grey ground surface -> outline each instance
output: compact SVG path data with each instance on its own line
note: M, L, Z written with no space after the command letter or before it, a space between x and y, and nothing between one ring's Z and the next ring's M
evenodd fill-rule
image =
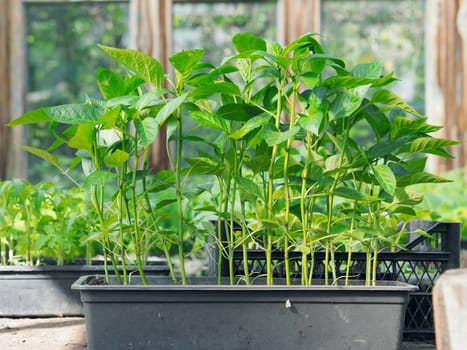
M68 318L24 318L18 319L4 318L0 318L0 349L5 350L60 350L64 349L69 350L76 350L87 349L85 325L84 318L74 317Z

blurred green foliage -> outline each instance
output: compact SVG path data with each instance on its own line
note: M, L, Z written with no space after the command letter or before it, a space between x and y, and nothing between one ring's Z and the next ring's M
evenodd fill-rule
M84 192L77 189L62 190L49 182L40 182L35 185L26 180L19 179L0 181L0 265L32 265L53 264L62 265L66 262L76 262L76 258L83 258L90 252L91 245L84 243L85 238L92 230L94 216L85 200Z
M387 1L363 0L324 0L322 4L322 41L329 53L342 57L346 57L350 65L372 61L379 60L387 72L393 71L397 72L400 82L395 83L393 88L396 93L406 100L420 112L424 113L424 44L425 0L409 0Z
M234 49L230 39L237 33L246 32L269 39L275 39L277 34L277 0L256 2L254 1L234 3L236 2L203 3L173 3L173 52L178 52L182 50L202 47L206 52L204 60L218 65L223 58L234 54Z
M116 68L116 64L100 52L96 44L100 43L118 47L126 46L128 4L124 3L29 3L25 4L27 29L27 111L46 105L52 105L63 104L82 99L86 96L95 97L99 94L95 79L95 71L100 66ZM32 182L48 179L56 182L61 181L58 173L48 165L34 157L29 156L28 177ZM52 143L45 125L28 127L28 142L31 147L43 147ZM62 153L64 157L71 155L69 150L63 148Z
M424 201L417 207L425 211L423 219L444 221L461 223L461 235L462 239L467 239L467 175L464 169L448 172L442 176L453 181L451 183L441 184L420 184L413 187L418 192L424 192L425 196Z

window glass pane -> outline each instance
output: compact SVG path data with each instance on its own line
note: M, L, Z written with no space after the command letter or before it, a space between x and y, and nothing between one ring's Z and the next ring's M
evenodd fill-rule
M395 92L413 104L419 112L424 112L424 28L425 0L399 0L395 1L381 0L322 0L322 27L321 31L323 44L329 53L344 57L351 66L360 63L376 60L381 61L387 72L395 71L397 78L401 80L393 85Z
M224 2L214 3L173 3L173 51L177 52L184 49L202 48L207 51L204 60L218 65L223 58L234 53L231 39L234 34L242 32L247 32L270 39L276 39L276 17L277 1L264 1L258 2L251 1L247 2L229 3Z
M95 72L98 66L118 67L97 48L97 43L120 47L125 46L128 20L128 4L124 2L99 2L93 3L46 3L38 4L30 3L26 4L27 42L27 109L30 110L48 105L83 102L86 96L98 97L98 88L95 82ZM44 180L44 174L57 175L58 171L45 166L43 161L33 156L29 156L28 176L31 181ZM31 126L28 130L28 144L37 147L48 147L51 141L48 137L48 130L44 127ZM71 157L72 154L63 153Z

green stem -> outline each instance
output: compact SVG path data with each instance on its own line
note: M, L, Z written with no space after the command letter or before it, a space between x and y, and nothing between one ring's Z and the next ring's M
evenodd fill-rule
M269 176L268 179L268 190L267 203L266 214L268 218L273 218L273 202L274 186L273 182L274 176L274 168L275 162L277 155L278 149L278 145L274 144L272 147L271 162L268 171ZM265 249L266 259L267 285L273 285L272 257L272 234L271 230L268 230L266 240L266 245ZM275 126L278 131L280 128L280 122L282 110L282 101L283 83L281 82L278 87L277 97L277 105L275 117Z
M164 254L166 258L169 270L170 275L174 283L178 282L177 281L176 275L175 272L173 265L173 263L171 259L171 255L166 243L164 241L162 245L164 253Z
M233 143L233 147L235 151L233 170L234 175L233 178L233 184L230 207L230 219L229 252L229 270L230 284L232 285L235 283L234 278L234 263L235 241L235 207L237 191L237 179L239 175L238 170L238 141L234 140Z
M366 268L365 285L369 286L370 285L371 277L371 269L372 263L371 265L372 260L372 256L371 249L370 250L366 252Z
M376 284L377 274L378 256L378 250L376 246L373 252L373 257L372 274L372 285L375 286Z
M147 286L148 282L143 267L141 246L142 246L141 238L141 234L138 209L138 198L136 185L137 177L136 178L138 167L139 158L138 155L138 139L136 134L135 137L134 144L135 146L134 153L132 174L132 178L130 186L132 198L133 222L133 233L135 249L136 261L137 267L143 284Z
M286 148L284 156L284 166L283 170L284 176L284 188L286 197L285 204L285 220L284 224L285 228L284 247L284 257L286 277L286 284L290 286L291 280L290 273L289 250L289 236L290 238L289 225L290 209L291 195L289 185L289 163L291 147L292 147L293 138L289 137L287 140ZM295 107L296 103L298 84L294 82L294 86L292 94L292 98L290 103L289 130L290 130L295 126L296 120L296 111Z
M181 168L182 152L183 141L182 118L180 111L178 111L177 120L177 143L175 168L176 182L176 193L177 211L178 217L177 221L178 239L177 243L178 245L178 253L180 261L180 268L182 283L184 286L186 283L186 276L185 265L183 241L183 217L182 190Z

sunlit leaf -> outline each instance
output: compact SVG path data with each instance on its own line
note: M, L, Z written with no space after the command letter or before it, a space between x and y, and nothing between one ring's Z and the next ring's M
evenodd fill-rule
M164 71L162 65L154 58L142 52L130 49L114 48L102 45L98 45L100 48L116 61L124 65L142 77L147 81L151 83L154 87L158 89L162 88L162 82L164 78Z
M389 166L381 164L382 165L374 165L372 168L376 179L381 187L390 195L394 195L397 183L396 178L393 172Z

